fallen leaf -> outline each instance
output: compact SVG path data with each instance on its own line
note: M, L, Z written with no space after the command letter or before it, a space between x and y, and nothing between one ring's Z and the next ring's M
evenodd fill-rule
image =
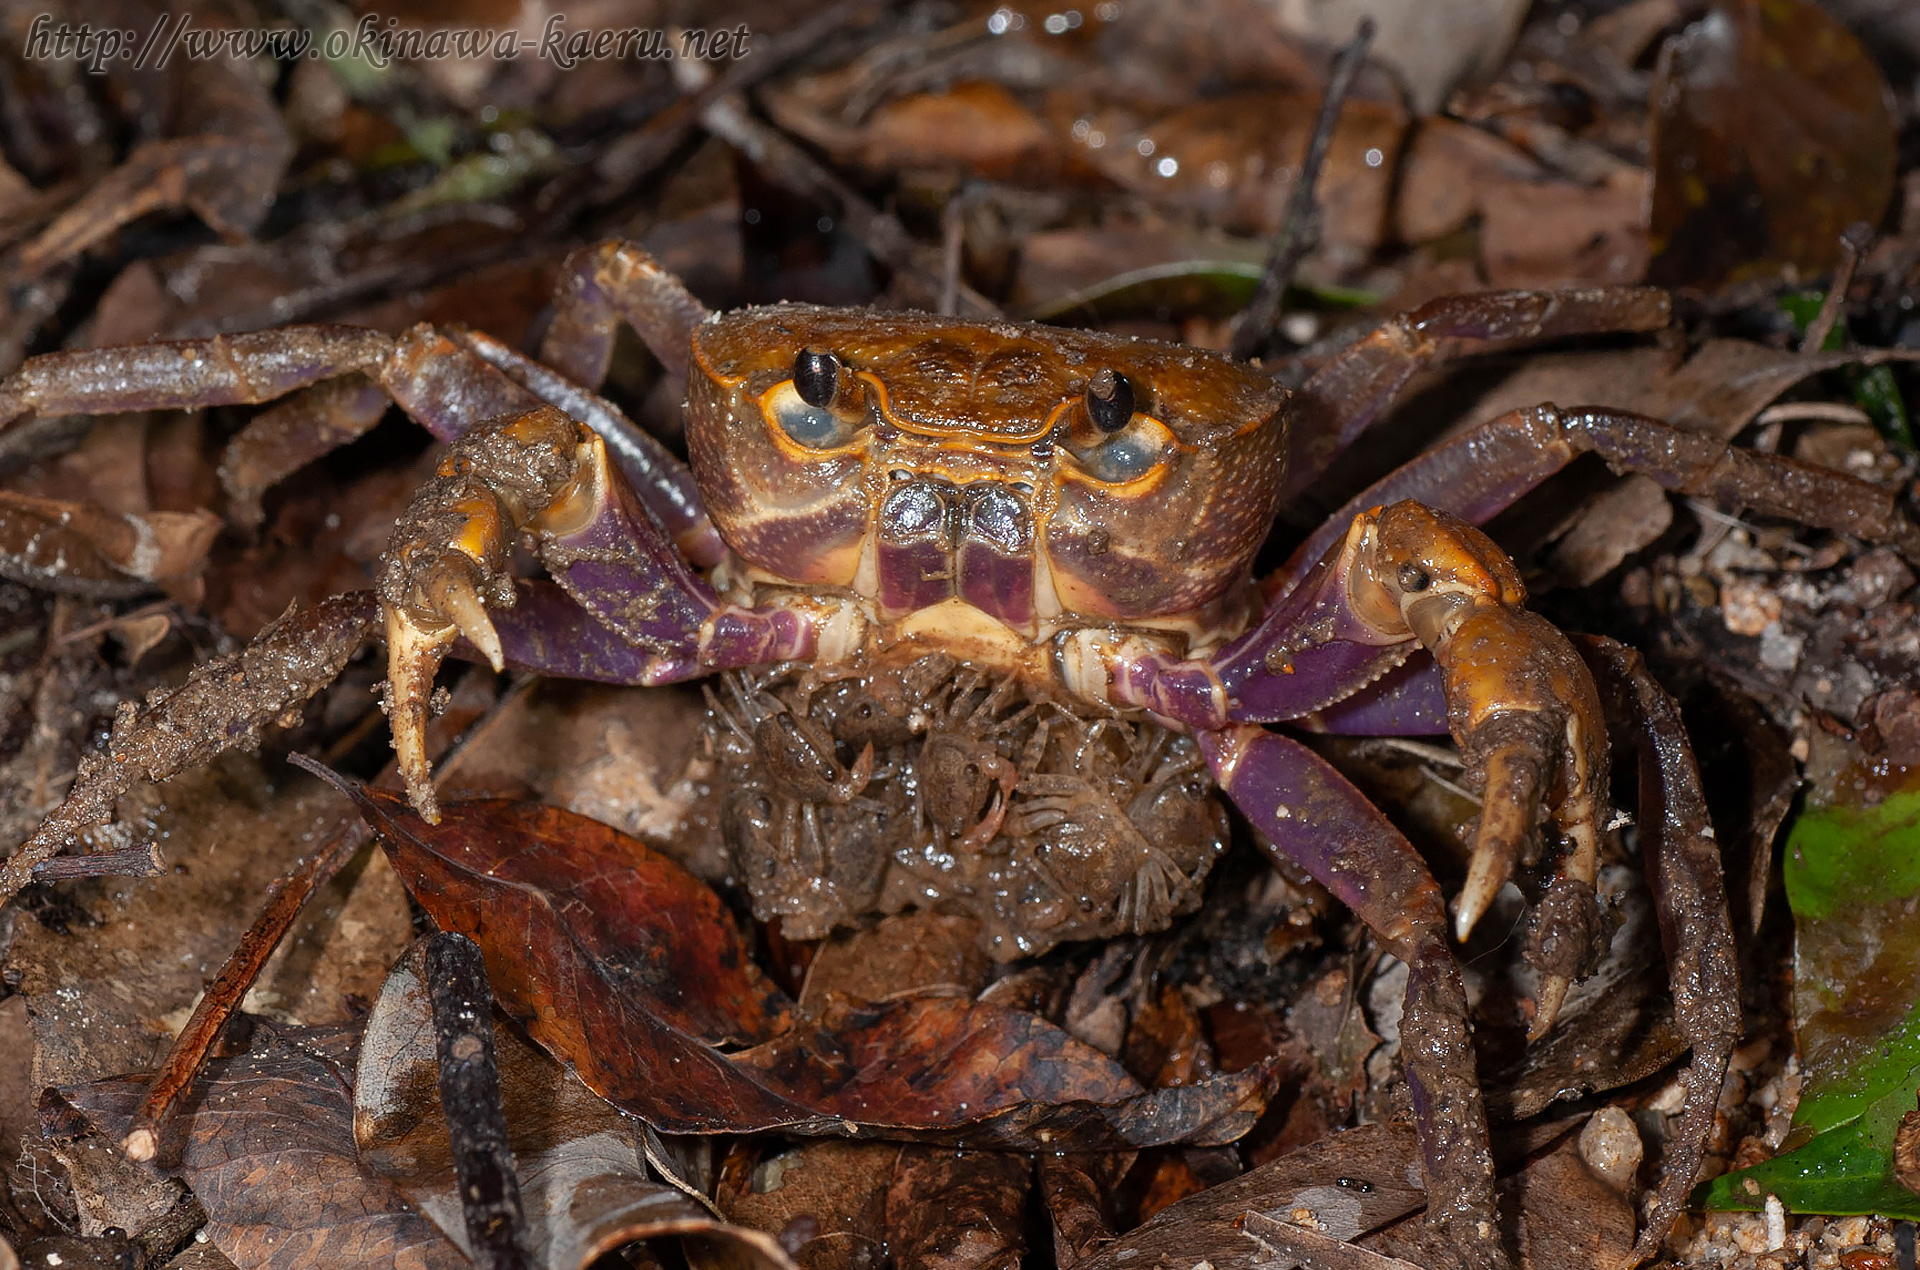
M851 1142L827 1140L775 1145L752 1139L736 1144L722 1167L714 1200L731 1222L776 1234L790 1249L802 1270L842 1270L846 1267L872 1267L886 1264L886 1196L893 1168L908 1145L890 1142Z
M1242 1233L1244 1214L1255 1212L1279 1221L1312 1221L1320 1232L1346 1242L1425 1207L1416 1140L1409 1125L1374 1124L1338 1133L1161 1210L1143 1225L1110 1243L1079 1264L1079 1270L1127 1270L1131 1266L1190 1265L1206 1259L1218 1270L1251 1269L1266 1260L1259 1247Z
M444 928L460 930L481 944L500 1006L603 1096L669 1133L747 1132L774 1128L840 1137L873 1132L1008 1149L1082 1149L1179 1141L1230 1142L1257 1119L1274 1073L1266 1066L1181 1089L1143 1092L1119 1066L1035 1015L965 999L922 998L863 1007L837 998L819 1018L795 1023L785 997L752 965L724 907L704 884L643 843L570 812L497 801L449 805L439 826L427 825L397 796L373 789L350 789L414 896ZM760 1041L756 1048L728 1056L716 1047L727 1040Z
M501 1089L534 1263L546 1270L582 1270L613 1249L648 1238L682 1236L726 1243L744 1265L765 1270L792 1270L793 1263L770 1237L724 1223L711 1209L649 1175L641 1123L599 1098L507 1024L496 1029L496 1050ZM361 1161L375 1174L393 1184L452 1241L465 1249L468 1242L439 1087L432 1008L420 966L423 940L396 964L369 1016L356 1068L353 1127Z
M1803 277L1829 269L1838 261L1840 233L1855 222L1878 223L1892 195L1897 153L1893 96L1872 57L1840 22L1805 0L1721 0L1667 47L1652 94L1651 280L1664 285L1712 285L1791 270Z
M413 1270L463 1270L471 1262L390 1184L360 1164L354 1140L351 1073L356 1032L342 1028L284 1029L263 1024L247 1054L210 1063L195 1099L162 1137L161 1158L173 1160L208 1211L208 1237L240 1270L316 1270L345 1265ZM122 1077L66 1090L67 1098L110 1138L119 1139L145 1091L144 1078Z
M125 597L153 590L157 584L183 579L199 573L221 524L218 518L204 511L113 514L91 504L39 498L0 489L0 575L46 589L87 596Z

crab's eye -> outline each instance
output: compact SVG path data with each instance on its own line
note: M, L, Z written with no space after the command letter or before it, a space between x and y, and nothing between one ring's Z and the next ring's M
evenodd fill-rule
M838 390L842 367L840 360L833 353L802 349L797 355L792 378L796 390L806 405L822 408L832 405Z
M1171 435L1159 421L1138 411L1135 387L1123 374L1104 368L1089 381L1081 408L1075 411L1066 443L1083 470L1098 481L1117 485L1145 476L1158 464L1173 441Z
M1165 430L1151 419L1137 418L1131 425L1104 442L1076 453L1082 467L1098 481L1117 484L1131 481L1146 475L1160 460L1166 449Z
M1099 431L1110 434L1117 432L1126 426L1134 414L1135 398L1132 386L1125 376L1107 368L1097 373L1089 383L1086 393L1086 408L1089 419Z
M825 404L815 404L807 394L819 385L802 378L796 365L796 378L778 384L763 399L763 406L770 420L794 442L809 449L822 450L836 449L852 441L865 421L864 403L859 393L846 393L833 388L825 397ZM825 355L834 364L837 372L838 360Z

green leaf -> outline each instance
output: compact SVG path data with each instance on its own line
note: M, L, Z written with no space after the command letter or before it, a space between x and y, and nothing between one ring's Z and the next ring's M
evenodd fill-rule
M1794 1212L1839 1215L1878 1214L1920 1220L1920 1196L1900 1184L1893 1172L1893 1143L1902 1116L1915 1109L1920 1082L1920 923L1913 914L1920 901L1920 788L1872 788L1857 778L1833 783L1853 800L1808 808L1790 831L1783 872L1796 923L1795 1016L1805 1080L1784 1153L1759 1165L1721 1177L1695 1191L1695 1202L1714 1209L1758 1210L1771 1193Z
M1853 368L1846 372L1856 404L1862 408L1889 439L1910 449L1916 447L1910 416L1890 365L1882 364L1878 366Z
M1858 1120L1815 1137L1805 1146L1755 1166L1716 1178L1696 1192L1695 1203L1708 1209L1746 1211L1762 1209L1767 1194L1779 1195L1784 1206L1794 1212L1837 1216L1876 1215L1920 1220L1920 1197L1900 1184L1887 1169L1893 1143L1890 1129L1883 1137Z
M1910 449L1916 447L1911 419L1891 366L1884 364L1870 367L1850 367L1838 373L1849 389L1854 403L1864 411L1880 431L1891 440ZM1803 335L1815 319L1825 299L1825 292L1804 290L1784 293L1778 299L1779 309L1788 316ZM1827 333L1819 352L1841 351L1849 345L1848 324L1842 319Z

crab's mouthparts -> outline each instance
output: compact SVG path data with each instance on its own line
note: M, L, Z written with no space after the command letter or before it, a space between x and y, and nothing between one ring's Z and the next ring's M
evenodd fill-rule
M905 614L957 598L1015 629L1031 628L1036 616L1036 534L1030 488L1021 483L979 479L962 485L938 476L916 474L897 481L881 501L870 535L874 597L885 614Z

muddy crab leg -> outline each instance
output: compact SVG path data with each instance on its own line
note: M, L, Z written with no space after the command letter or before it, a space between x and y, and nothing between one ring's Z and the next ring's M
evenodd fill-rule
M31 879L34 865L59 853L77 830L110 820L116 800L140 779L157 781L204 764L226 749L258 743L261 728L298 707L334 680L373 630L379 609L371 591L336 595L306 610L289 610L238 652L196 666L180 687L153 694L142 708L126 702L119 707L104 753L84 755L69 796L0 867L0 903L10 898Z
M1486 1114L1474 1072L1467 1003L1458 965L1446 941L1444 904L1438 887L1415 849L1367 798L1321 758L1294 740L1253 725L1196 734L1216 781L1280 855L1304 868L1354 911L1410 970L1401 1030L1403 1058L1412 1091L1428 1185L1428 1220L1444 1231L1470 1267L1504 1266L1507 1260L1498 1234Z
M1625 411L1594 407L1564 410L1548 404L1509 411L1419 455L1354 497L1309 538L1266 585L1270 594L1286 594L1343 533L1353 517L1368 508L1409 498L1476 524L1491 519L1583 453L1596 453L1616 471L1649 474L1665 488L1863 538L1890 542L1910 557L1920 550L1920 534L1901 513L1895 493L1850 475L1783 456L1732 446L1715 436Z
M1693 1048L1681 1127L1672 1140L1654 1203L1631 1257L1637 1265L1657 1254L1698 1175L1715 1118L1720 1092L1742 1026L1737 954L1727 904L1722 863L1696 761L1687 740L1676 701L1650 676L1639 654L1609 639L1578 635L1575 645L1596 676L1609 716L1631 733L1639 758L1639 828L1669 967L1676 1014Z
M1571 335L1661 330L1671 319L1671 299L1663 289L1621 287L1547 291L1497 291L1439 298L1391 319L1336 355L1310 377L1301 392L1291 443L1290 469L1283 497L1293 499L1310 488L1357 436L1381 416L1418 371L1454 356Z
M681 378L686 376L692 329L711 315L675 276L660 267L650 254L636 244L615 239L577 250L566 258L555 291L555 313L540 346L539 360L576 384L597 389L605 379L619 322L624 321L638 333L669 374Z

